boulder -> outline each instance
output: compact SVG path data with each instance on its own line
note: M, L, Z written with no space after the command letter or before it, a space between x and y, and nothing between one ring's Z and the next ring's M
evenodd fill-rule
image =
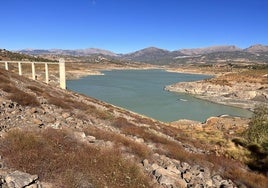
M19 171L15 171L9 174L5 177L5 182L7 183L8 187L9 188L20 188L28 186L35 183L38 178L38 176L36 175L30 175L30 174Z

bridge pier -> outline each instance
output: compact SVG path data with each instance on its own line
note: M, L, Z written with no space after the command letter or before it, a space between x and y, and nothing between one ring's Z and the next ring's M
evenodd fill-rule
M58 64L59 66L59 76L60 88L65 89L66 89L66 81L65 64L65 60L62 58L60 58L58 63L54 62L39 62L21 61L0 61L0 63L4 63L5 65L5 70L9 70L9 63L19 64L18 65L18 71L20 76L22 76L22 63L27 64L31 64L32 72L32 79L35 80L36 80L36 69L35 65L38 64L45 64L45 83L49 84L49 77L48 64Z
M20 77L22 74L22 69L21 62L18 62L18 68Z
M31 63L32 69L32 79L35 80L36 79L35 68L35 63L33 62Z
M59 72L60 82L60 86L62 89L66 89L66 82L65 67L65 60L62 58L60 58L59 61Z
M10 69L8 67L8 62L5 62L5 70L6 70Z
M45 63L45 81L48 85L49 80L48 69L48 63Z

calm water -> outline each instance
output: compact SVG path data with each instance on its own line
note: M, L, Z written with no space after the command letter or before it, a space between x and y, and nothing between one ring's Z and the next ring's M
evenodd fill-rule
M248 117L252 114L249 111L237 108L217 104L195 98L189 95L173 93L166 91L163 88L167 85L178 82L199 80L209 78L209 76L203 75L172 73L161 70L116 70L112 71L103 71L104 76L90 76L82 78L78 80L71 80L67 81L67 85L68 89L81 93L133 111L156 119L161 121L168 122L180 119L187 119L203 121L209 117L225 114Z

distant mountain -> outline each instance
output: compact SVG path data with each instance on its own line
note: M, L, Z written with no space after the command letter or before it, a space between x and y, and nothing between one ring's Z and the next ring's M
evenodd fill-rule
M186 55L198 55L211 53L216 52L228 52L239 51L243 50L233 45L228 45L230 46L215 46L203 48L186 49L182 49L178 51Z
M176 58L174 57L185 55L178 51L176 51L172 52L167 50L161 49L154 47L150 47L132 53L126 54L121 56L122 58L136 61L142 61L147 62L171 59Z
M17 52L26 54L31 55L62 55L79 56L89 56L95 54L100 54L109 56L113 56L114 57L118 55L110 51L101 49L93 48L88 48L86 49L69 50L57 49L44 50L42 49L26 49L17 51Z
M257 53L268 52L268 46L266 46L259 44L255 44L257 45L253 45L248 48L247 47L244 51L252 53Z
M101 49L93 48L72 50L52 49L48 50L38 49L27 49L18 51L19 53L28 54L30 55L47 57L47 55L68 56L72 56L72 58L77 58L83 60L90 58L95 58L95 55L104 57L110 59L124 61L135 61L161 65L168 64L196 63L209 63L238 61L245 62L261 62L268 63L268 46L257 44L245 49L239 48L233 45L218 46L214 46L202 48L182 49L174 51L170 51L154 47L150 47L130 53L126 54L116 54L110 51Z

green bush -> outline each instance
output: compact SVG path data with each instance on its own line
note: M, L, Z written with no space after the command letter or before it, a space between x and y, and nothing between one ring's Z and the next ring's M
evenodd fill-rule
M251 169L260 171L266 173L268 172L268 107L266 106L259 106L254 110L254 114L250 121L248 130L245 133L245 137L248 141L247 145L247 149L251 152L251 159L248 163L248 165Z
M254 143L259 144L266 148L267 150L268 138L268 107L266 106L260 106L256 108L255 108L253 117L252 117L250 122L249 124L249 128L246 132L246 137L250 143Z

